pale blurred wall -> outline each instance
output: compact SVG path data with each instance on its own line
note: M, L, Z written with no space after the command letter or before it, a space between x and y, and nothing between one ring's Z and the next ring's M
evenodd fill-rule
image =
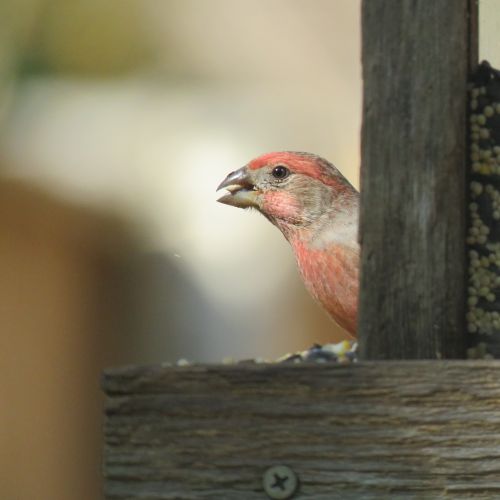
M4 0L0 5L0 266L0 309L2 320L0 440L0 499L87 499L100 497L101 398L98 385L100 368L113 364L158 362L183 357L200 361L219 361L224 357L272 357L319 342L342 337L303 289L290 251L282 236L263 217L216 204L215 187L226 174L264 151L287 149L316 151L333 161L357 184L360 105L359 2L351 0L265 0L179 0L173 1L99 0Z
M480 36L480 59L487 59L495 68L500 68L500 39L499 35L500 31L500 2L497 0L480 0L479 32Z

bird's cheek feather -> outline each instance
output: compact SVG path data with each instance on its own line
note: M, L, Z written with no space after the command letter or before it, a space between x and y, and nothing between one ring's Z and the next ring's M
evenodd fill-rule
M279 191L271 191L266 193L263 197L262 211L268 215L278 219L292 220L296 220L300 219L302 208L300 203L295 196L287 192Z

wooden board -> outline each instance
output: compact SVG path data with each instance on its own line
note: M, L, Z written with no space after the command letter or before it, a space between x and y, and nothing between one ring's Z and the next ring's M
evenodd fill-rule
M104 466L106 499L265 499L261 477L269 466L281 464L291 467L299 478L300 489L294 498L322 500L340 499L433 498L500 498L500 361L386 361L355 364L195 366L183 367L133 367L109 370L104 374L103 386L107 395L106 410Z
M464 357L465 348L465 208L467 79L470 65L477 61L477 2L469 0L443 0L436 2L417 0L385 1L364 0L362 6L363 47L363 108L360 233L362 244L362 262L359 327L361 354L365 359L440 358Z

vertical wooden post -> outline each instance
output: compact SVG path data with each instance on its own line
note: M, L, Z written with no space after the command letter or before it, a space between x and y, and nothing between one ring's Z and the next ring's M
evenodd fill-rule
M422 0L364 0L362 6L362 48L364 91L362 142L362 201L360 227L362 238L362 262L359 331L361 356L366 359L450 358L463 357L465 346L465 240L466 106L467 78L471 62L477 59L477 24L477 2L470 0L441 0L437 2Z

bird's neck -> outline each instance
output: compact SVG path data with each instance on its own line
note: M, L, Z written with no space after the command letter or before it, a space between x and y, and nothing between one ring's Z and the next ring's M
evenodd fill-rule
M335 210L316 221L315 226L296 231L288 237L295 254L299 269L306 285L310 292L325 308L335 321L353 335L355 335L357 319L359 254L359 246L357 241L358 225L358 204L354 203Z
M357 191L331 203L327 210L324 210L323 213L308 225L280 228L293 247L298 243L304 244L312 250L320 250L334 246L339 246L353 248L358 248L358 229L359 207L359 196Z

